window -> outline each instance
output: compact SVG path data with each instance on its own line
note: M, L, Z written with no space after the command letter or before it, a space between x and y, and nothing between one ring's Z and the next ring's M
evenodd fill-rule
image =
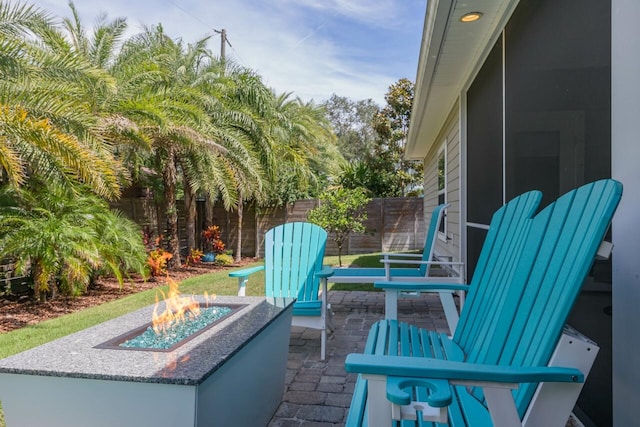
M438 150L437 172L438 177L437 188L438 204L446 203L447 197L446 189L447 171L446 152L447 142L445 139L444 145ZM446 241L446 212L439 226L438 237L442 240Z

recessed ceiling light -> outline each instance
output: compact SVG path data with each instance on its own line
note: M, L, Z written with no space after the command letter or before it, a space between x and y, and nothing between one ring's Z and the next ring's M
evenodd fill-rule
M478 20L484 15L480 12L470 12L465 14L460 18L461 23L462 22L466 22L465 23L469 22L473 22Z

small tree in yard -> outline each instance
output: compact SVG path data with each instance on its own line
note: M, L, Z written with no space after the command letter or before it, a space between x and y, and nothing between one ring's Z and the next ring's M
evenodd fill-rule
M338 248L339 266L342 266L341 256L344 242L351 232L365 232L365 227L363 223L367 218L367 214L364 208L370 199L366 197L364 190L359 188L353 189L338 188L329 190L322 193L319 197L320 201L320 205L310 211L307 218L309 222L316 224L325 229L328 233L333 235L333 239Z

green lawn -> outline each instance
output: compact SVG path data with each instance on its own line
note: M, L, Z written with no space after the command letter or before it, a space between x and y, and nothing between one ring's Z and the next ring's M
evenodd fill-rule
M114 301L78 312L66 315L34 325L27 326L11 332L0 334L0 359L4 358L103 322L154 303L157 290L151 289ZM234 270L225 270L220 272L212 273L190 278L181 282L180 287L181 294L200 294L205 293L221 295L235 295L237 291L237 279L228 277L228 273ZM342 256L343 266L356 265L360 267L381 267L379 254ZM264 277L262 273L258 273L251 276L247 286L247 295L264 295L263 282ZM371 284L355 284L351 285L335 284L329 289L340 290L375 290ZM325 265L338 265L338 256L330 256L325 258ZM2 410L0 404L0 427L6 427ZM157 288L166 292L166 287ZM257 263L246 266L260 265Z

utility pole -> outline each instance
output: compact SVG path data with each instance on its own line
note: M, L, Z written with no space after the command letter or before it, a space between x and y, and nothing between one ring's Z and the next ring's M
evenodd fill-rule
M221 35L220 56L221 61L224 63L226 58L226 44L228 43L226 29L222 28L224 29L218 30L214 30L215 32L220 34Z
M223 28L221 31L221 48L220 50L221 54L221 58L222 62L225 62L226 54L225 56L226 48L226 43L227 39L226 34L226 29Z

